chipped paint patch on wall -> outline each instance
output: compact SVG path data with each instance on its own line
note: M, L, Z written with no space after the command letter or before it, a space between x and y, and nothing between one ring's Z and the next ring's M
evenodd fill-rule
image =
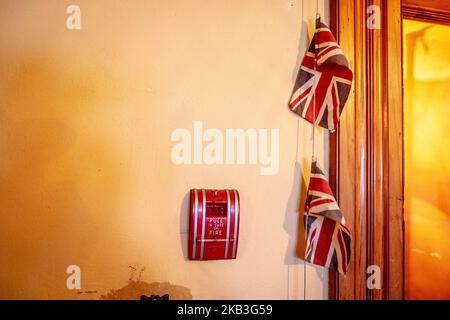
M142 281L130 281L130 283L123 287L119 289L115 290L110 290L110 292L105 295L100 296L102 300L139 300L142 295L150 296L153 295L157 295L162 296L168 294L170 300L192 300L192 295L190 289L182 286L172 284L168 282L155 282L149 283Z

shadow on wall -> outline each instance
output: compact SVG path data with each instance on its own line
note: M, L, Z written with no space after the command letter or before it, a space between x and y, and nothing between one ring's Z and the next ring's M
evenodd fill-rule
M291 190L285 212L284 227L289 237L287 249L285 255L285 264L297 264L302 262L297 258L304 259L305 245L305 230L303 220L304 208L307 192L307 187L305 179L300 168L300 164L296 161L294 168L294 176ZM304 166L306 166L306 160L304 160Z
M0 201L2 208L0 243L0 255L6 263L1 264L0 269L2 287L0 298L14 299L19 298L56 298L69 294L65 286L67 276L64 272L69 264L86 262L99 240L99 232L107 229L117 212L117 199L123 196L126 185L119 155L110 139L100 129L92 130L93 125L99 118L95 118L96 108L108 105L104 100L109 94L101 84L110 81L111 75L98 72L93 79L91 69L88 74L77 73L73 74L63 68L68 62L57 60L51 52L41 56L32 56L25 58L10 58L0 81L2 92L2 102L0 110L0 148L2 152L0 163Z
M188 261L188 244L189 222L189 218L190 196L190 190L188 190L185 195L182 202L180 210L180 243L185 261Z
M300 164L296 161L294 168L294 177L291 190L286 207L284 223L283 225L288 235L288 244L285 255L284 263L288 265L304 264L305 260L304 254L306 250L306 237L303 216L304 218L304 209L307 196L307 181L302 173ZM313 267L318 278L324 283L327 281L327 270L322 267L311 264L306 262L307 265ZM328 292L328 287L324 284L323 289L322 296L327 298ZM308 168L308 172L310 170L310 166L305 158L303 160L303 168Z
M302 9L302 18L301 31L299 37L296 63L292 71L291 76L291 81L295 82L298 76L298 72L300 68L301 63L311 40L309 36L308 29L308 25L306 21L304 21L303 16L304 9ZM287 107L289 103L287 101L286 106L287 109L289 107ZM303 7L303 3L302 1L302 5Z
M306 197L307 189L305 178L302 174L300 165L297 159L298 153L297 149L295 166L294 167L294 176L291 190L286 207L283 226L288 234L289 238L284 260L284 264L297 264L301 262L297 258L303 259L306 245L305 240L305 230L303 222L303 214ZM299 68L310 42L308 30L308 24L304 19L304 0L302 0L302 18L301 31L299 37L296 63L292 71L291 80L295 83L299 74ZM299 144L299 133L297 128L297 138L296 149ZM307 162L303 158L303 166L307 166ZM289 100L286 104L286 110L288 110Z

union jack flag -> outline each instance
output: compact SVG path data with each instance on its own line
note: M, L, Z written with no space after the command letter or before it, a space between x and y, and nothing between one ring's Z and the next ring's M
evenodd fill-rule
M307 198L305 206L305 215L304 215L306 234L306 244L305 259L309 262L314 264L331 268L342 274L346 274L351 252L351 237L349 229L345 225L345 220L332 192L328 182L322 171L321 171L316 162L312 162L312 166Z
M348 62L328 26L323 23L318 19L316 23L316 29L315 34L301 64L289 105L290 109L308 121L330 130L330 132L335 131L340 115L349 95L352 86L353 74L351 70L348 66Z

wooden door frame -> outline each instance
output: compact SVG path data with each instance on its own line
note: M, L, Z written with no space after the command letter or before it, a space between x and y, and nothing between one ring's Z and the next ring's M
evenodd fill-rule
M330 181L352 232L352 255L348 274L344 277L329 272L329 299L403 299L403 172L402 63L401 0L330 0L330 24L354 72L354 83L350 97L342 115L337 133L330 135ZM367 289L367 268L372 265L378 266L381 274L381 288L372 290ZM381 29L370 29L365 26L368 18L367 9L372 5L380 9Z
M410 19L414 20L450 25L450 3L442 1L436 1L432 2L428 0L402 0L402 17L406 19Z
M450 25L450 3L432 2L425 0L330 0L330 27L336 36L354 71L354 83L349 101L344 109L337 132L330 135L330 184L345 215L352 233L352 255L347 276L339 276L334 272L329 272L329 299L404 299L404 231L403 208L404 199L403 190L404 177L403 166L403 81L402 58L402 19L404 18ZM379 266L381 274L381 289L367 289L367 268L372 265ZM369 6L376 6L380 9L381 29L367 29L368 10Z

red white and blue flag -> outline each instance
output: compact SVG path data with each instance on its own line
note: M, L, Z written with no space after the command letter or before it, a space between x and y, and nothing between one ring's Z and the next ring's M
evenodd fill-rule
M308 121L330 130L332 132L336 130L340 115L347 100L352 86L353 74L343 53L328 26L323 23L318 18L315 34L301 64L289 105L290 109Z
M306 234L306 245L305 258L308 262L333 269L342 274L346 274L351 252L351 236L343 215L332 192L328 182L322 171L321 171L316 162L312 163L311 175L305 207L305 215L304 215Z

